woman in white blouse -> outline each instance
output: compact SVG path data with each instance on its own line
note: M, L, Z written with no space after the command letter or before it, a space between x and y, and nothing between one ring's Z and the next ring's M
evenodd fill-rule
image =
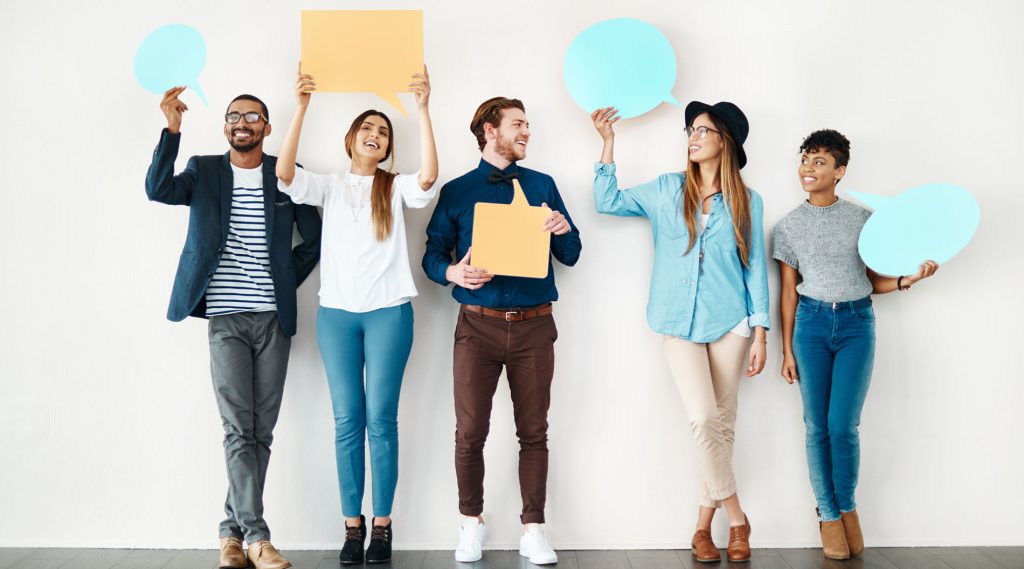
M343 514L346 518L346 538L340 557L341 564L363 563L366 532L365 518L361 514L365 474L365 438L369 438L374 509L370 546L364 553L367 562L385 562L391 558L392 531L390 514L398 475L397 413L402 379L412 344L413 328L412 298L417 294L409 264L403 208L424 208L434 198L438 164L428 105L430 86L426 68L413 76L409 91L415 93L420 135L420 172L401 176L379 167L393 155L393 128L389 117L371 109L356 117L344 138L345 150L352 161L349 173L315 174L294 166L304 116L316 85L312 76L299 72L295 89L298 104L277 163L278 187L297 203L324 207L322 242L320 305L317 321L317 338L331 393L336 431L336 457Z

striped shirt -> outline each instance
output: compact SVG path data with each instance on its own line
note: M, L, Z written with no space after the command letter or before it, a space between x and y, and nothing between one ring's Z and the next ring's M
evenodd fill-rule
M232 165L234 184L227 241L219 264L206 291L207 317L250 311L259 312L276 310L276 306L266 234L262 167L243 169Z

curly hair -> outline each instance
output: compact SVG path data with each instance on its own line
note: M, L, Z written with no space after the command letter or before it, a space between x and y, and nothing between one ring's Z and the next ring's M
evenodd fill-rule
M850 142L845 136L836 130L828 129L814 131L804 139L800 148L801 153L811 153L817 151L824 151L829 153L835 160L837 168L845 166L848 164L850 156Z

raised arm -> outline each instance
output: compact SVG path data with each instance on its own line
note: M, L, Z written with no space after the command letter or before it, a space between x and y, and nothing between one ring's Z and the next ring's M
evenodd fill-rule
M420 137L420 170L418 178L419 185L422 190L429 191L437 180L439 169L436 148L429 111L429 99L431 88L427 68L424 64L423 73L414 74L409 90L415 94L417 108L419 113L420 123L419 131Z
M162 131L160 140L154 152L151 164L148 170L145 185L147 195L150 200L171 205L188 205L191 201L192 191L197 181L198 167L195 159L190 159L184 171L179 175L174 175L174 166L178 153L180 141L180 129L183 113L189 109L178 97L187 87L173 87L165 92L161 101L160 107L167 120L167 127Z
M312 92L315 91L316 85L311 75L301 73L301 63L300 61L295 86L295 92L297 103L296 110L281 148L276 167L276 175L284 186L290 186L295 176L298 145L305 114L309 104Z
M590 115L595 129L602 138L603 144L600 160L595 166L595 176L593 188L596 209L598 213L622 216L647 216L654 208L660 187L659 180L629 189L620 189L617 180L613 153L614 147L614 125L619 119L618 110L613 107L606 107L596 110Z

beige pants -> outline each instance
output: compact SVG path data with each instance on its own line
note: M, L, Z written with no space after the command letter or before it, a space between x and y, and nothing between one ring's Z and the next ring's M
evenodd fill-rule
M696 445L696 456L702 480L700 502L703 507L719 508L722 500L736 494L736 485L731 462L740 378L747 360L750 339L732 333L728 333L717 341L707 344L695 343L671 336L664 336L664 347L670 370L676 383L689 419L691 429Z

